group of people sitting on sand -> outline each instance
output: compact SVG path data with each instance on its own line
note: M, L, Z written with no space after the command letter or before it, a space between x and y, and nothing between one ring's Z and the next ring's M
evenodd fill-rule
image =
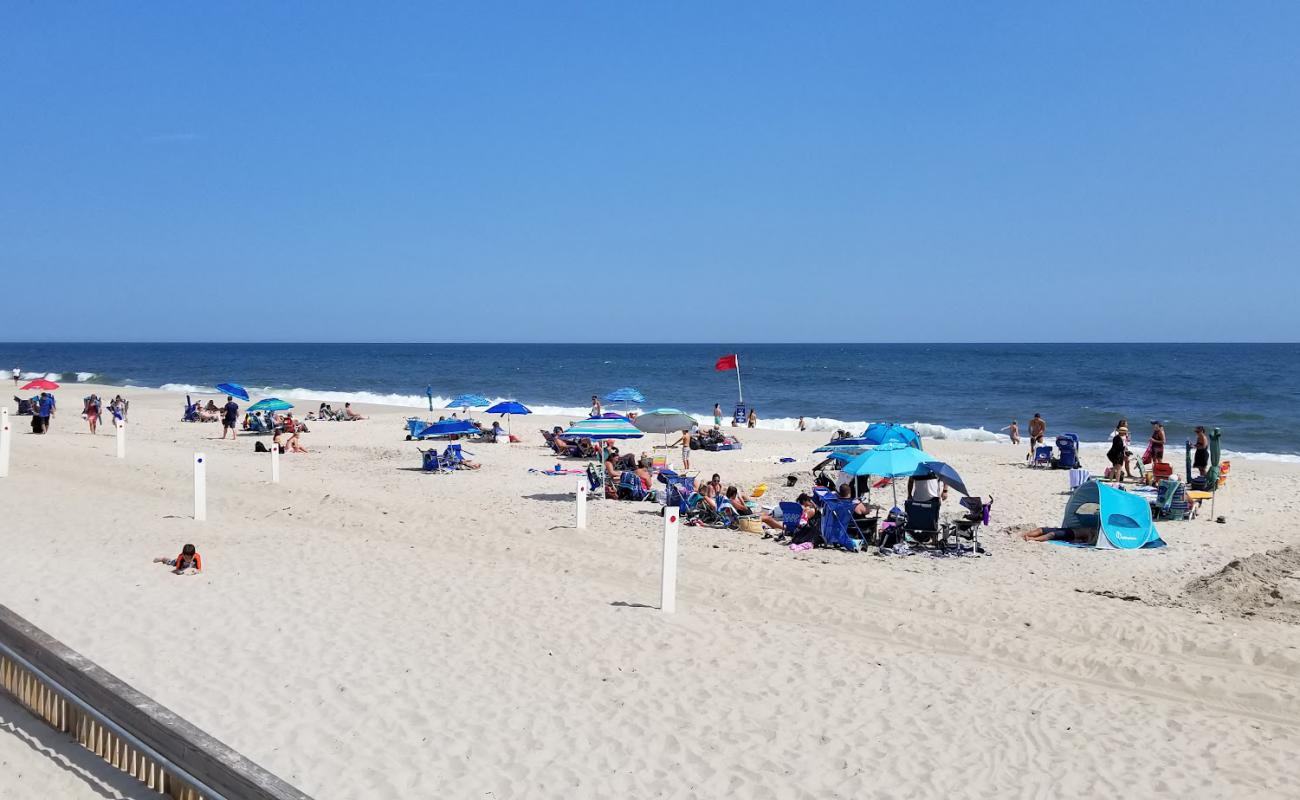
M350 402L346 402L342 410L335 410L328 402L322 402L316 412L308 412L306 419L310 421L355 421L365 419L365 417L355 412L351 407Z

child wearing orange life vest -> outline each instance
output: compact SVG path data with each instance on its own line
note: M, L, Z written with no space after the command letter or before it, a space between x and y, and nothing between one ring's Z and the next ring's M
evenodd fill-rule
M174 573L180 575L189 570L191 574L202 574L202 560L193 544L185 544L180 555L174 558L161 557L153 559L153 563L162 563L173 568Z

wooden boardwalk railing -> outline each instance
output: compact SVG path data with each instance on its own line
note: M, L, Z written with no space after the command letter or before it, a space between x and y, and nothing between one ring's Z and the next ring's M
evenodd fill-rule
M308 796L252 762L61 643L4 606L0 605L0 689L55 729L69 734L73 739L115 767L143 782L148 788L180 800L312 800Z

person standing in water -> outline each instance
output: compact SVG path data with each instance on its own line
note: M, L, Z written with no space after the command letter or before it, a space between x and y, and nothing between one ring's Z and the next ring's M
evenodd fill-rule
M802 432L806 430L806 426L805 419L802 415L798 420L798 430Z

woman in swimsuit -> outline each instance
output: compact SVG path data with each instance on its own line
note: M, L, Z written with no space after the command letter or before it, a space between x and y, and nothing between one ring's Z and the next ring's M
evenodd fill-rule
M1107 453L1107 458L1111 465L1111 476L1122 484L1127 472L1127 437L1128 431L1125 419L1121 419L1118 423L1115 430L1112 434L1111 445Z
M1164 430L1160 421L1156 420L1152 420L1153 430L1149 441L1149 445L1148 449L1151 455L1151 459L1153 463L1164 462L1164 449L1166 438Z
M1194 459L1194 467L1201 478L1205 478L1207 474L1209 462L1209 444L1207 435L1204 426L1197 426L1195 429L1196 437Z

